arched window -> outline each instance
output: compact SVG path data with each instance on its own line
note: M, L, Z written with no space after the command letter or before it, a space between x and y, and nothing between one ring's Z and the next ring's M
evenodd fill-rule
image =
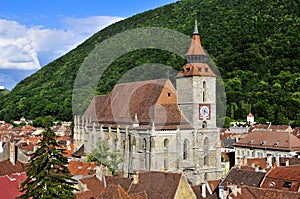
M209 158L208 160L209 156L209 141L207 137L204 139L203 152L204 150L204 165L208 165L208 164Z
M207 123L208 122L204 121L202 123L202 128L207 128Z
M142 148L143 146L143 151L146 152L147 148L147 142L145 137L143 140L143 144Z
M169 152L169 141L170 140L166 139L165 138L163 146L164 148L163 147L164 155L164 170L168 170L169 164L168 154Z
M188 153L189 151L189 143L188 139L185 139L183 145L183 160L187 160L189 155Z

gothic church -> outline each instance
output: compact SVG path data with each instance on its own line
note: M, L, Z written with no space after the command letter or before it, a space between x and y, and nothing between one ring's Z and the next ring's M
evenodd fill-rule
M100 140L104 140L108 142L112 150L119 150L125 161L118 166L123 172L124 176L128 176L137 170L183 172L191 183L196 185L209 180L220 179L222 174L219 130L216 126L216 76L207 63L207 56L201 45L197 24L196 23L191 43L186 55L187 64L182 67L176 78L176 90L170 80L166 79L151 80L147 81L117 84L109 95L94 96L83 117L75 116L74 138L75 150L83 146L86 154L90 154Z

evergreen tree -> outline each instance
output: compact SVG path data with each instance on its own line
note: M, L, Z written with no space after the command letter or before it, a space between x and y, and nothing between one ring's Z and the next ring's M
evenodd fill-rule
M64 152L63 150L57 142L55 133L49 128L42 134L43 138L39 144L39 148L35 151L26 169L27 179L21 184L20 191L25 193L19 197L22 198L34 198L75 198L75 196L72 192L76 190L73 186L75 182L71 177L71 175L66 165L68 164L67 158L63 156Z

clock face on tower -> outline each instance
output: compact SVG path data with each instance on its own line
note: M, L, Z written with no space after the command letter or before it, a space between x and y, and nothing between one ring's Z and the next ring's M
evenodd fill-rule
M210 118L210 107L209 105L201 104L199 106L199 119L202 120L209 120Z

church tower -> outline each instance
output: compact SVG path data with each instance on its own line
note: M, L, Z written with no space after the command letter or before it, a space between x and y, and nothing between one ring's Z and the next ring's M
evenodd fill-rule
M195 129L208 128L216 128L216 76L208 64L208 60L207 55L203 49L201 43L197 25L197 21L195 21L195 25L191 43L189 48L185 56L187 62L182 68L176 78L176 82L178 101L179 106L182 112L190 123Z
M182 170L190 181L197 185L205 182L209 180L213 180L220 179L222 174L221 163L221 156L219 130L216 125L216 76L208 64L208 57L202 47L198 30L197 23L196 21L190 46L185 56L187 63L182 68L176 78L176 82L178 103L181 111L185 116L193 128L193 132L187 132L181 131L180 136L180 144L183 152L181 166Z

